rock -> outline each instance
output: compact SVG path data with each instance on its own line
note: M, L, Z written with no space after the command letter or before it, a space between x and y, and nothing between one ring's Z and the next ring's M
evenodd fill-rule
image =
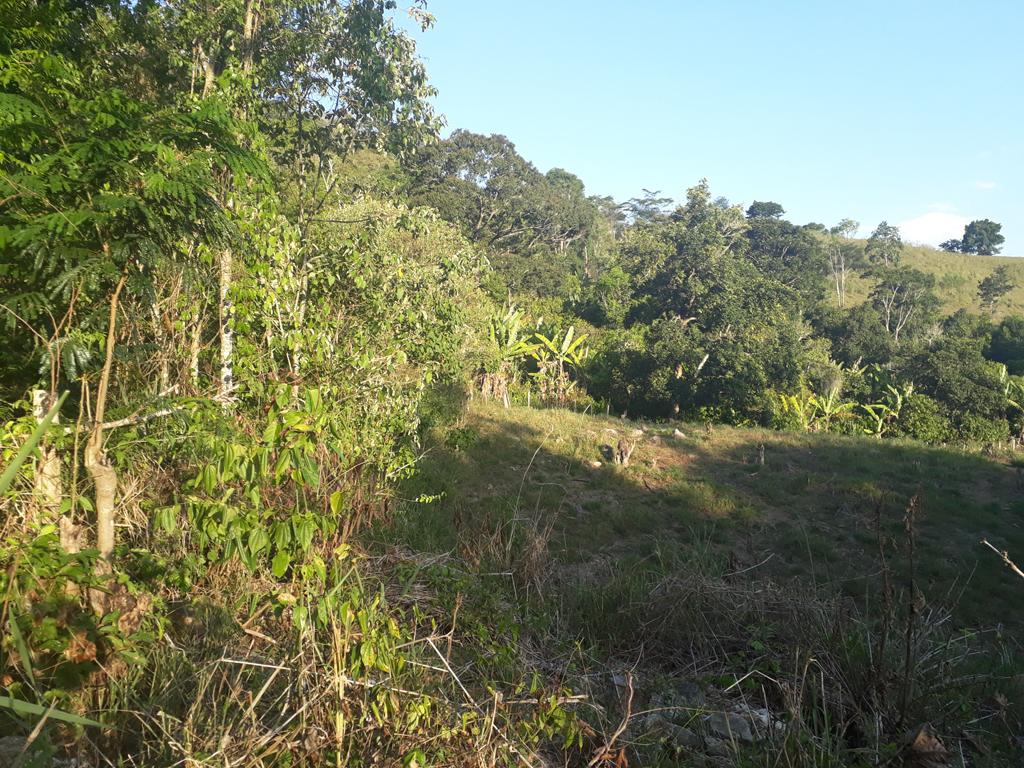
M592 461L588 462L591 467L596 469L601 467L602 466L602 462L594 460L595 461Z
M20 736L7 736L0 739L0 765L9 766L14 764L24 749L25 753L22 763L38 758L42 750L38 748L31 748L25 749L27 738Z
M729 713L716 712L707 716L705 720L711 733L715 736L728 741L736 740L750 743L755 740L748 720L742 716Z
M661 439L658 435L653 435L650 439L651 443L655 444L656 445L661 443Z
M645 723L646 730L652 734L661 736L671 742L673 746L695 750L703 749L704 739L689 729L670 722L658 712L648 717Z
M701 749L704 744L704 739L699 735L687 728L667 722L666 735L672 741L675 746L694 750Z
M755 708L743 707L738 709L736 714L747 720L751 725L755 734L768 736L785 730L785 724L780 720L774 717L769 710L762 708Z
M640 437L644 435L644 430L642 429L635 429L631 431L630 436L636 438L636 437Z
M683 683L683 684L676 689L677 695L677 699L682 706L697 708L705 706L706 702L706 697L700 686L692 682Z
M703 739L704 745L704 750L710 755L721 757L727 757L731 755L731 746L729 742L724 741L708 736Z
M673 437L676 439L681 439L685 437L685 434L677 428L676 428L673 433Z

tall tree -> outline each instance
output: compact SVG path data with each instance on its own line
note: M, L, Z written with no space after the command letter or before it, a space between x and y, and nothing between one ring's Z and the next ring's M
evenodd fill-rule
M871 262L882 262L886 267L898 265L903 246L898 227L890 225L884 220L872 233L865 248L865 253Z
M880 279L870 295L881 316L884 327L892 336L895 344L899 344L901 334L913 320L920 320L936 308L937 300L931 292L935 282L934 276L906 266L889 269L877 269L872 273Z
M846 217L825 233L824 246L826 259L835 288L837 296L837 306L841 308L845 305L846 279L848 267L848 254L846 250L846 242L859 230L859 223Z
M760 218L781 219L785 212L784 208L780 204L773 202L764 202L754 201L748 208L746 212L746 217L751 219Z

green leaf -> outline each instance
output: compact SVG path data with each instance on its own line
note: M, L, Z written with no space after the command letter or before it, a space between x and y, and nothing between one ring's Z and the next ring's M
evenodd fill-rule
M248 550L254 557L260 555L268 546L270 542L270 538L266 531L262 528L256 528L250 532L248 539Z
M51 710L38 705L4 696L0 696L0 705L22 714L43 715L49 713L48 717L79 725L103 728L110 727L98 722L56 709Z
M276 522L273 527L273 534L275 542L278 548L282 549L286 547L291 543L292 537L292 532L290 523L286 522Z
M331 510L335 515L339 515L342 513L344 501L344 493L337 491L331 495L330 502Z
M46 432L70 392L65 392L51 409L43 420L33 431L31 435L21 448L13 461L0 477L0 495L6 492L11 483L30 454Z
M291 562L291 556L285 551L281 550L274 558L272 564L272 569L273 573L276 578L282 578L286 572Z
M312 521L304 520L296 525L296 538L304 551L308 551L316 531L316 527Z
M27 646L17 623L16 616L12 613L9 617L9 623L14 641L17 647L22 663L27 675L30 686L35 690L35 682L33 670L30 657Z

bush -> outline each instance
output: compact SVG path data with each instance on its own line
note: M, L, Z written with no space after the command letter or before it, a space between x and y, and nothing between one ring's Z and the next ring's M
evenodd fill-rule
M949 439L951 430L949 422L941 413L938 404L931 398L924 394L916 393L906 399L900 411L899 417L892 431L892 435L898 437L905 437L932 443L940 443Z
M956 432L957 439L967 442L978 442L985 443L1002 441L1007 439L1009 435L1009 423L1005 420L989 420L973 414L965 414L960 417Z

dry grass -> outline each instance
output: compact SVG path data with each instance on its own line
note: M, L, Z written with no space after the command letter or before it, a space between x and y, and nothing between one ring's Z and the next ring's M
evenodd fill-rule
M992 274L999 266L1007 266L1010 280L1016 287L999 302L993 316L997 320L1008 315L1024 313L1024 260L1010 257L969 255L943 252L925 246L905 245L902 258L903 263L936 277L935 293L942 303L941 313L947 316L962 308L975 313L981 312L977 291L980 281ZM873 284L853 273L847 277L847 305L852 306L866 301ZM856 253L863 253L864 241L852 241L850 248ZM834 304L835 299L833 295L827 298Z

